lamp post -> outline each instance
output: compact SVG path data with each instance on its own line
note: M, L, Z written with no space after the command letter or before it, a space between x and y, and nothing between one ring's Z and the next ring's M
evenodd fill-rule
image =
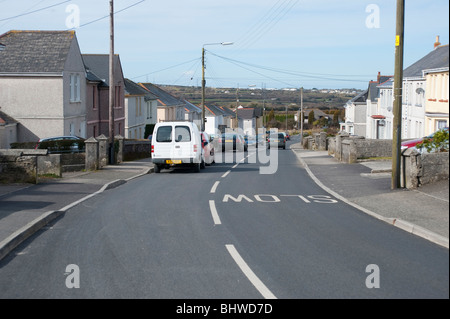
M205 91L206 87L205 70L205 46L212 45L223 45L223 46L227 45L231 45L234 43L232 42L222 42L220 43L212 43L204 44L202 48L202 104L201 102L202 110L202 125L201 130L205 132Z

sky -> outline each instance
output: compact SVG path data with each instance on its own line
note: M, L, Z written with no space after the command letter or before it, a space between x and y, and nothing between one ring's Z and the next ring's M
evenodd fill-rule
M148 0L114 0L115 51L120 57L125 77L137 82L148 82L171 85L201 86L202 72L202 47L205 51L205 67L206 85L212 87L245 88L300 88L339 89L346 88L367 89L369 80L376 80L379 71L383 75L393 75L395 62L396 0L169 0L160 1ZM82 54L108 54L110 50L109 43L109 0L0 0L0 34L13 30L75 30ZM405 0L405 15L404 69L432 51L437 35L443 45L449 44L449 0ZM230 41L233 45L220 45Z

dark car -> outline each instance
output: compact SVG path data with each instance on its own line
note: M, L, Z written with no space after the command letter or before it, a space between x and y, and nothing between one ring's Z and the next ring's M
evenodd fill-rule
M286 149L286 138L284 133L279 133L277 134L271 134L269 137L267 147L269 150L271 146L281 148Z
M85 139L77 136L59 136L55 137L52 137L40 139L36 144L35 149L47 149L49 154L75 153L80 153L85 152Z
M222 151L223 152L225 152L225 150L242 151L247 151L247 147L248 147L243 136L235 133L226 133L221 135L219 139L219 144L221 145Z

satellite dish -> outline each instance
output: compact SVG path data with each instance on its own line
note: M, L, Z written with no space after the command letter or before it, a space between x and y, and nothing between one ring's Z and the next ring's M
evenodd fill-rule
M387 110L388 112L392 112L392 108L393 109L390 105L388 108L387 106Z
M426 91L422 88L417 88L416 91L417 94L422 94Z

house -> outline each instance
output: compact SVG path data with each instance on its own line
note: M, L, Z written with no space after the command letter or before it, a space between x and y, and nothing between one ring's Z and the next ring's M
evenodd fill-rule
M426 79L427 87L425 98L425 131L424 135L428 135L438 130L449 126L449 67L424 70L424 75ZM448 44L447 46L447 59L448 57ZM448 59L447 64L448 66Z
M136 83L128 79L125 79L125 138L132 139L142 139L147 138L144 134L146 125L156 124L157 112L157 97Z
M259 128L263 128L262 117L262 109L258 108L238 108L237 112L239 120L239 127L245 135L249 135L254 136L257 134Z
M443 46L436 46L434 50L404 70L403 74L402 97L402 138L406 139L411 138L419 138L430 134L442 127L448 126L448 116L449 112L448 97L448 79L449 57L448 45ZM378 109L380 118L380 122L384 124L384 134L380 134L379 138L391 139L393 135L393 78L379 85L380 94L378 101ZM369 136L372 138L377 138L377 136Z
M201 121L202 115L202 109L199 107L185 100L185 120L191 122L195 123L198 127L200 129L202 125L202 119Z
M83 54L82 57L85 65L86 83L86 105L87 137L96 137L102 135L109 136L109 92L111 85L109 78L109 54ZM115 91L113 107L114 123L114 135L118 135L125 136L125 81L119 55L114 55L114 82L113 86Z
M10 31L0 36L2 47L0 51L0 107L2 111L17 121L17 142L24 142L36 141L40 138L65 135L75 135L86 138L86 86L84 85L85 69L78 42L74 31Z
M14 119L3 112L0 111L0 149L9 149L11 143L17 142L17 130L18 122Z
M157 97L157 117L156 122L175 121L185 121L185 109L186 103L178 99L169 93L158 86L151 83L140 83L138 84Z
M423 70L423 76L425 79L427 88L425 92L425 130L424 135L428 135L442 128L449 126L449 45L445 45L441 46L436 46L435 50L431 53L437 61Z
M223 111L224 115L224 121L223 125L228 128L235 128L239 126L239 116L236 116L236 113L229 108L224 106L220 106L219 108Z
M214 105L205 105L205 116L206 120L205 125L205 132L209 134L217 134L224 133L226 128L231 128L227 125L226 120L229 116L229 114L219 107Z
M367 89L348 101L345 106L345 122L340 124L341 131L345 131L352 135L362 136L368 138L376 138L372 136L377 135L383 126L378 123L380 121L384 119L384 116L379 114L378 99L380 95L380 90L379 85L387 81L389 81L392 76L384 76L379 72L376 81L370 81Z

